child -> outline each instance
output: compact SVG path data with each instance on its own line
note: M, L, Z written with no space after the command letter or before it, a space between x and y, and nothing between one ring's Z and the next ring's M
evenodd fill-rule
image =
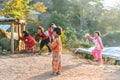
M56 75L60 75L61 69L61 57L62 45L60 37L61 33L61 29L59 28L54 28L53 32L54 38L53 42L49 44L53 51L53 55L52 66L52 74L50 74L55 76Z
M97 31L94 33L94 37L92 37L88 34L85 35L85 37L89 39L89 40L94 42L95 43L95 47L92 51L92 54L95 60L98 60L98 64L103 64L102 55L103 45L102 41L100 37L101 35L99 31Z
M40 42L40 51L44 46L45 45L46 45L49 51L50 54L52 51L48 44L50 42L49 38L44 32L44 31L43 27L39 26L37 30L37 35L36 33L35 39L39 38L40 39L39 44Z
M34 52L35 44L35 40L32 36L31 37L27 31L23 31L22 33L22 37L19 38L23 41L24 41L25 45L25 48L27 52Z
M53 22L48 29L48 32L51 44L53 41L53 31L56 26Z

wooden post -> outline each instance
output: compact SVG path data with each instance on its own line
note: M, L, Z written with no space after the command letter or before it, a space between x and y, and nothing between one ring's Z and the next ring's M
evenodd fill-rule
M19 28L20 24L18 22L18 28L17 26L18 30L18 41L19 39L18 46L18 51L20 51L20 26Z
M21 24L21 31L25 31L25 24Z
M13 55L14 51L14 23L12 23L11 30L11 52Z
M21 24L21 31L25 31L25 24ZM23 48L25 51L25 44L23 44Z
M25 24L23 24L23 29L25 32Z

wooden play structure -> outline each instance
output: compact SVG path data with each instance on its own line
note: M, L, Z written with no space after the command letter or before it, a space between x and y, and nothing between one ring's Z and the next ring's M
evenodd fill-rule
M11 25L10 29L11 33L11 53L14 53L15 49L14 48L14 32L18 33L18 37L19 37L22 31L25 30L25 24L26 24L25 20L15 19L17 18L2 18L4 19L0 19L0 24L6 24Z

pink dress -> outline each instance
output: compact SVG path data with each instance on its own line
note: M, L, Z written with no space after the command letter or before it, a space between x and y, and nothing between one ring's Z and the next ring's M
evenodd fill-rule
M54 39L53 34L54 33L50 30L53 28L49 27L51 28L48 28L48 32L51 44L53 41L53 37Z
M103 63L102 56L102 51L104 47L103 48L103 44L102 41L100 37L94 38L96 37L87 36L87 37L89 40L94 42L95 44L95 46L93 47L95 47L92 51L93 57L98 60L98 63Z

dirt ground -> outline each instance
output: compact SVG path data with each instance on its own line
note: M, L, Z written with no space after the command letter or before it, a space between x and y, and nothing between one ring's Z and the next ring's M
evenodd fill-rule
M51 71L51 56L46 54L42 55L33 55L13 54L15 55L5 56L1 56L0 59L0 80L120 80L120 66L106 65L99 66L94 62L89 61L84 59L79 59L74 56L66 54L63 54L62 57L62 72L60 76L52 76L50 75Z

